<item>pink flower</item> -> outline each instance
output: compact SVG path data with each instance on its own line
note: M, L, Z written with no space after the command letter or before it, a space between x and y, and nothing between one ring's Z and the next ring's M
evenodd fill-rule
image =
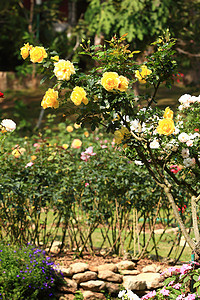
M105 145L101 145L102 150L103 149L107 148L107 146Z
M185 294L183 294L179 295L176 299L176 300L180 300L185 299Z
M170 281L168 285L168 286L172 286L174 284L174 280L172 281Z
M189 264L183 264L180 269L181 276L182 275L183 275L187 273L191 268L192 270L192 266Z
M89 183L85 183L85 187L89 186Z
M92 146L88 147L84 152L81 152L81 159L87 161L88 161L88 159L92 156L96 155L97 154L93 152L93 147Z
M30 162L26 164L25 168L32 166L34 163L32 162Z
M176 283L178 284L173 285L173 288L177 290L179 290L181 286L181 283Z
M196 296L195 294L188 294L186 298L184 299L187 300L195 300Z
M169 296L170 292L171 291L167 290L164 286L163 289L160 290L160 293L164 296Z
M35 143L34 142L33 147L39 148L40 146L40 144L39 143Z
M156 296L156 291L154 290L150 292L142 297L141 300L144 300L152 298L155 296Z
M182 169L177 165L171 165L170 167L170 171L175 174L176 174Z
M169 269L168 267L168 272L171 274L175 273L179 273L180 272L180 268L174 267L170 267Z

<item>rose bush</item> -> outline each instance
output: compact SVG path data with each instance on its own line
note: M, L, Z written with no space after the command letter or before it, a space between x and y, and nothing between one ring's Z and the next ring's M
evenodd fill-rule
M199 198L199 123L198 117L199 111L199 98L184 96L180 99L181 105L175 117L169 107L164 112L158 109L156 102L157 90L162 83L170 87L177 72L177 66L173 56L175 41L167 31L164 37L160 37L151 45L155 50L146 57L146 61L141 64L137 63L136 57L140 51L131 52L125 42L125 35L118 39L114 37L104 46L91 46L89 41L82 45L84 51L80 54L88 55L98 63L98 67L93 69L86 74L80 73L77 68L68 81L59 81L59 85L55 82L64 111L68 111L70 95L75 85L84 88L88 98L88 104L74 109L78 116L76 122L83 125L90 124L92 131L102 123L106 128L108 132L115 132L119 142L123 147L125 155L131 160L139 159L146 167L150 175L161 188L166 195L173 209L177 221L190 247L196 254L200 253L199 246L200 239L197 216L197 202ZM191 197L192 217L195 236L195 241L191 238L186 229L180 215L176 204L179 197L175 187L183 187ZM146 88L144 94L136 95L131 87L138 80L145 84ZM47 76L51 77L54 66L49 59L43 66L46 71ZM129 89L120 89L120 75L127 79ZM180 164L180 172L171 172L171 165ZM188 157L183 158L181 153L188 153L188 148L190 153ZM151 86L153 93L148 92ZM65 88L64 96L62 92Z

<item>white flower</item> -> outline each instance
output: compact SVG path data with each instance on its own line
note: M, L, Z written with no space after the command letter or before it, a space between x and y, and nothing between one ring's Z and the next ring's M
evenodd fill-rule
M194 167L195 163L195 159L193 158L188 158L190 157L186 158L183 160L183 163L186 168L189 167Z
M136 119L130 122L130 127L131 131L136 131L137 133L140 123L138 122L140 121Z
M143 164L140 160L136 160L133 162L137 165L143 165Z
M189 103L193 103L197 102L197 97L195 96L191 96L190 100L189 98Z
M184 158L188 158L190 153L189 154L189 149L187 148L183 148L181 152L182 157Z
M177 134L180 132L179 128L175 127L175 129L173 133L174 134L176 135Z
M124 291L119 291L118 296L118 298L120 298L124 296L126 292L126 290L122 290Z
M150 144L150 148L153 149L157 149L161 146L160 145L157 139L154 139Z
M10 131L11 132L15 130L16 128L16 123L10 119L6 119L2 120L1 124L4 128L5 126L6 131Z
M191 96L192 95L186 94L185 94L181 96L178 101L185 107L188 107L190 102L189 103Z
M186 140L186 144L188 147L192 147L193 145L193 141L192 140L188 140L187 142Z
M130 290L127 290L127 295L129 300L140 300L140 298Z
M183 132L178 136L178 140L181 142L187 142L185 141L189 140L189 137L187 133Z

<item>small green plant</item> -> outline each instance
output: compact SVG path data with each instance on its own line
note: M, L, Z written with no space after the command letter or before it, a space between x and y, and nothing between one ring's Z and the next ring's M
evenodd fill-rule
M84 299L83 295L81 291L76 291L75 294L74 300L83 300Z
M6 300L7 299L13 300L34 299L56 299L56 294L58 286L63 284L63 279L62 274L57 271L56 267L49 257L46 256L44 251L33 246L29 244L29 245L23 247L15 246L10 245L1 243L0 246L0 299Z

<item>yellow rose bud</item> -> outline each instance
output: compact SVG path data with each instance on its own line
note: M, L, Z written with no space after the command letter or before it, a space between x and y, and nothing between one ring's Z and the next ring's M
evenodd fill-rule
M44 48L45 47L41 47L35 46L37 47L33 47L30 51L30 60L34 63L42 63L43 59L46 58L47 58L47 54Z
M76 105L77 105L77 106L81 104L82 101L85 105L88 104L88 99L86 97L86 93L84 89L81 87L77 86L73 89L70 99L71 97L72 102Z
M59 107L58 96L58 91L56 91L53 89L49 88L46 92L41 103L41 106L45 109L49 107L53 108L57 108Z
M105 72L103 75L102 80L101 78L101 83L104 88L108 91L113 91L114 89L117 90L119 86L120 82L119 75L115 72Z
M68 144L64 144L63 143L62 148L66 150L69 146Z
M175 128L173 120L168 118L169 119L165 118L167 119L160 120L159 123L158 128L157 126L157 131L159 134L168 135L172 134L174 132Z
M70 132L68 133L73 132L73 127L69 125L69 126L66 127L67 132Z
M173 119L173 112L168 106L165 110L163 117L164 118L169 119Z
M75 74L75 70L73 65L68 59L67 61L62 59L55 63L54 64L54 73L58 80L70 80L70 76L73 74Z
M128 88L128 86L129 82L127 78L123 76L119 76L119 78L120 82L118 86L118 90L120 90L122 92L126 91Z
M146 79L145 81L146 77L152 73L152 71L148 69L146 65L143 65L140 67L141 71L140 70L136 70L135 75L136 79L137 77L139 81L143 83L147 82L146 81Z
M25 59L29 56L29 52L32 48L34 46L30 45L29 44L28 42L27 44L23 44L25 45L20 49L21 51L21 55L23 59Z

